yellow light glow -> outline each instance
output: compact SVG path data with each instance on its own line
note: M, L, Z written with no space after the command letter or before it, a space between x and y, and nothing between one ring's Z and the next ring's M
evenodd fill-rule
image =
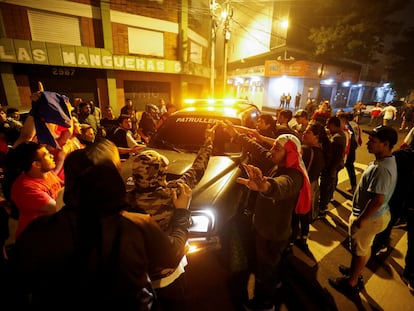
M289 23L289 21L287 20L282 20L280 23L281 28L284 29L288 29Z
M234 99L224 99L223 102L226 106L227 105L231 106L235 104L236 102L236 100Z
M291 78L286 76L276 78L272 79L269 83L269 95L275 102L279 102L280 97L283 93L288 94L286 93L295 94L297 91L295 85L294 79Z
M190 105L195 103L195 100L193 99L184 99L184 103L187 104L189 104Z
M200 250L197 246L193 245L189 245L187 252L187 254L191 254L199 251Z
M226 116L232 117L236 117L237 113L235 109L228 107L229 108L224 108L223 111L224 112Z

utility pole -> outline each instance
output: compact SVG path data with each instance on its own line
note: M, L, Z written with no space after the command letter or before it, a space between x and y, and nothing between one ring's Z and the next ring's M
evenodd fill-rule
M223 70L223 90L222 94L225 98L226 95L227 77L228 53L228 44L231 35L229 27L231 18L232 18L233 12L232 8L230 6L230 0L226 2L225 12L224 31L224 49Z
M214 88L215 80L215 55L216 37L217 23L217 19L215 11L216 11L219 5L220 4L217 4L215 0L210 0L210 5L211 27L211 48L210 71L210 97L213 98L215 97L215 92Z

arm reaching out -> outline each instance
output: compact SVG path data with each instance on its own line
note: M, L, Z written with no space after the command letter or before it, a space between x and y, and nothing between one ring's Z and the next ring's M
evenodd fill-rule
M244 168L248 176L248 178L240 178L242 177L237 178L237 183L242 184L246 186L253 191L266 192L269 190L270 185L267 181L265 177L264 177L260 168L250 165L243 164L243 168Z

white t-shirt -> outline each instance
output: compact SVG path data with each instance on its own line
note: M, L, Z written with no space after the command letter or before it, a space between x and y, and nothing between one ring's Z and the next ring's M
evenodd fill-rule
M383 119L387 120L391 120L393 119L395 114L397 113L397 109L393 106L391 105L389 105L383 109L383 115L384 113Z

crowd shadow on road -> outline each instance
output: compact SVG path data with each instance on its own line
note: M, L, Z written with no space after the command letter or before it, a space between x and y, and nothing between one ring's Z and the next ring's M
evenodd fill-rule
M314 258L312 253L309 251L305 253L316 264L310 265L297 256L291 255L286 258L285 267L283 275L283 286L282 290L284 298L283 302L284 302L288 310L307 310L311 311L316 310L324 310L329 311L338 309L332 296L327 289L321 286L317 280L317 276L319 267Z

